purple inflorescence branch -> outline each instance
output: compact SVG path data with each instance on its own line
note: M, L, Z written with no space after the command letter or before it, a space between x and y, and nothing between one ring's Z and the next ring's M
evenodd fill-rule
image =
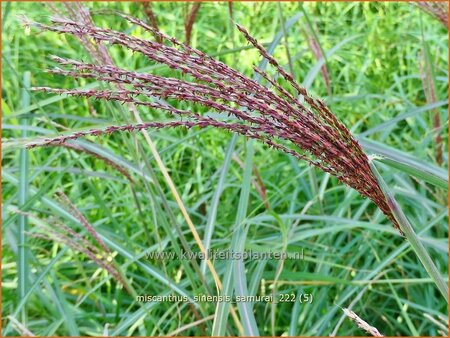
M183 79L173 78L131 71L109 65L98 65L56 57L52 57L62 68L55 68L49 72L70 77L91 79L114 85L115 90L76 90L39 87L34 89L46 92L128 103L165 111L184 120L165 122L149 122L131 125L109 126L103 129L92 129L30 143L28 147L59 145L71 140L90 135L95 136L125 131L134 132L149 128L184 127L213 127L240 134L259 141L309 163L334 176L363 195L371 199L398 228L397 223L371 170L367 156L345 125L333 114L323 101L313 97L288 74L268 52L240 24L236 27L290 86L293 94L262 70L255 68L256 72L272 86L273 91L213 58L164 34L140 20L121 13L116 13L131 23L140 26L160 39L162 43L142 39L116 31L83 24L64 18L53 18L51 26L35 23L39 28L63 34L70 34L76 37L119 46L143 55L153 62L163 64L183 75ZM234 121L218 119L202 115L193 111L177 109L156 99L167 99L194 104L232 117ZM163 43L168 41L172 46Z

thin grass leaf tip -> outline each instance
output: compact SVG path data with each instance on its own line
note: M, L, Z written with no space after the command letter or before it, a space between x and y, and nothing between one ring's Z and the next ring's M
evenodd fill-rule
M213 127L237 133L264 143L317 167L373 201L400 231L398 225L370 168L368 157L348 130L321 100L314 98L287 73L271 55L241 25L235 25L245 38L291 87L289 92L266 72L255 67L254 70L273 88L268 88L200 51L178 41L140 20L121 13L116 13L132 24L137 25L149 32L162 43L146 40L116 31L83 24L66 18L51 18L52 25L33 24L41 29L74 36L103 44L115 45L143 55L154 63L165 65L177 72L178 78L161 76L127 70L109 65L99 65L57 57L52 58L61 66L50 71L58 75L89 79L112 85L113 90L77 90L40 87L35 89L44 92L130 103L166 112L180 119L169 122L148 122L132 125L110 126L103 129L93 129L47 139L27 144L28 148L57 145L86 136L97 136L122 131L135 132L146 128L185 127ZM169 105L167 99L171 102L188 102L194 107L204 107L227 116L228 120L202 115L190 110L182 110Z

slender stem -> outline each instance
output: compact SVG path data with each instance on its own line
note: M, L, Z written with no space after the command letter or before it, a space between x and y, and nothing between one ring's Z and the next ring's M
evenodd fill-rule
M18 260L17 264L18 274L18 299L21 300L25 295L28 287L30 275L29 274L27 242L26 232L28 229L28 217L25 215L18 215ZM18 198L18 202L20 209L24 206L27 200L28 196L29 177L28 176L28 167L29 157L26 149L21 149L19 155L19 164L20 174ZM30 72L26 71L23 78L22 99L22 108L27 108L30 104L30 97L29 93L30 85ZM26 139L27 135L28 118L24 118L20 120L20 125L23 127L22 132L22 138ZM21 322L26 326L28 322L26 309L24 308L21 314Z
M400 227L408 241L429 275L433 280L437 287L448 303L449 298L448 295L448 285L444 280L428 253L424 246L415 232L411 224L390 191L386 183L376 168L373 161L377 157L373 157L369 159L370 166L378 181L390 207Z

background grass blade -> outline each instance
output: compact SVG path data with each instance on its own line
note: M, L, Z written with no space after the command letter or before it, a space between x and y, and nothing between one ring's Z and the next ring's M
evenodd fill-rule
M216 309L216 314L213 323L212 336L221 336L225 335L227 321L230 305L226 302L218 302ZM293 25L304 14L298 13L286 21L285 26L277 33L268 47L267 51L269 54L273 54L276 48L280 43L287 29ZM223 279L224 285L221 295L224 296L232 296L233 294L234 285L233 281L235 278L234 273L233 262L228 262L227 267L225 271L225 275ZM239 239L237 233L233 233L230 245L230 248L237 247ZM264 59L259 62L258 68L261 70L265 70L268 65L268 61ZM254 81L260 82L262 79L259 74L254 74ZM249 324L253 324L251 320Z
M365 137L369 135L373 134L377 132L383 131L401 121L408 118L413 117L425 112L432 111L435 109L448 105L448 100L443 100L436 102L432 103L419 107L415 108L410 111L401 114L385 122L379 124L375 127L371 128L370 129L359 134L359 137Z
M29 283L30 274L26 233L28 229L28 221L26 215L18 215L18 227L17 231L18 237L18 260L17 264L18 268L18 300L24 299ZM26 149L20 149L19 172L19 186L18 203L21 207L27 202L28 190L29 161L28 157L28 153ZM29 93L30 83L30 72L25 72L23 80L22 97L22 108L25 109L30 105L30 97ZM27 318L25 308L21 315L21 322L27 327ZM28 126L28 118L24 118L20 120L22 126ZM22 138L27 138L27 128L22 128Z
M230 247L230 251L239 254L244 252L247 230L244 223L247 211L250 192L254 150L253 145L253 140L248 140L246 148L247 152L244 164L244 169L242 185L238 208L236 218L234 232L236 233L237 241ZM238 302L238 308L244 330L244 334L247 336L259 336L259 332L253 312L253 304L250 302ZM236 296L245 297L249 296L248 295L246 274L243 259L238 259L230 262L233 264L235 285L235 292Z
M399 224L407 239L428 273L435 283L440 292L447 302L448 304L448 286L443 279L441 274L434 263L420 240L416 234L412 226L406 216L397 202L394 198L387 185L375 166L372 159L370 163L372 169L380 185L393 212L395 217Z
M378 142L365 139L358 140L365 149L372 153L382 155L382 156L375 159L379 161L425 181L432 184L448 190L448 172L445 170L430 163L427 163L401 151L392 148Z
M217 211L219 204L220 197L222 192L229 166L232 158L232 154L237 140L237 135L233 135L229 143L222 166L218 183L217 182L217 187L212 198L207 223L205 229L204 242L205 250L209 250L211 245L211 238L214 230L214 226L216 221ZM203 260L201 267L203 273L205 273L206 265Z

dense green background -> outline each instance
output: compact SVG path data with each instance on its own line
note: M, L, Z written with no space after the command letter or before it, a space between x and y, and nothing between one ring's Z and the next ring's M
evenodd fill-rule
M228 249L241 217L248 228L245 249L305 251L305 261L248 261L245 266L249 294L271 294L279 270L277 293L312 293L313 304L254 304L255 316L260 335L329 335L336 329L337 335L361 335L365 334L344 316L339 306L349 307L385 335L436 335L438 327L423 315L447 316L447 306L413 252L375 205L319 170L238 136L231 161L223 162L233 135L215 130L192 130L176 129L150 133L200 235L204 235L211 211L217 209L212 238L212 249ZM175 230L180 228L193 252L199 250L184 219L142 136L126 134L81 141L126 167L136 181L132 185L118 172L92 156L59 147L23 151L6 149L3 154L2 207L2 308L3 328L11 323L6 316L13 315L36 335L167 335L182 326L215 313L215 304L202 302L196 309L186 303L139 304L106 273L85 256L57 242L26 237L26 260L18 265L20 216L13 211L19 208L33 213L34 219L28 220L29 231L42 232L35 224L50 216L57 216L63 223L81 232L85 231L64 212L54 194L57 189L63 190L95 227L115 253L113 257L137 294L159 295L174 292L166 283L174 283L189 296L207 292L191 263L178 261L147 261L143 255L151 251L173 251L183 248ZM294 3L234 3L232 17L262 43L269 45L286 21L297 15L273 54L287 67L287 48L291 56L295 79L308 85L356 135L367 131L367 137L436 167L432 112L426 101L420 75L420 51L427 47L435 76L437 101L447 100L448 72L448 34L439 22L408 3ZM89 56L74 38L24 29L19 20L21 14L37 21L47 22L50 14L42 3L2 3L2 88L3 138L31 137L131 120L126 109L118 104L59 97L23 90L25 72L31 72L31 85L66 88L83 87L86 83L44 73L55 64L48 58L51 54L88 61ZM395 169L380 165L381 172L417 231L427 228L421 235L442 274L448 273L446 192ZM249 76L260 58L231 24L227 3L203 3L194 25L191 44ZM156 3L152 6L162 31L183 40L186 3ZM116 47L109 49L116 64L125 68L173 76L173 71ZM332 96L328 94L317 59L309 47L303 30L311 26L326 54ZM151 35L111 15L94 16L98 25L153 39ZM142 3L94 3L89 8L115 8L145 19ZM213 322L212 318L183 331L182 335L210 335ZM443 122L444 165L447 169L447 109L445 101L437 106ZM20 304L18 289L21 274L28 275L28 298ZM165 118L162 113L140 109L141 117L146 121ZM265 186L270 210L266 208L254 185ZM222 280L227 268L227 261L213 263ZM230 315L226 335L239 334ZM252 181L238 162L253 166ZM230 165L222 183L218 185L223 164ZM212 202L216 189L223 189L218 205ZM205 273L209 288L216 290L210 272ZM10 326L5 334L19 334ZM248 198L240 192L250 189ZM23 183L26 172L30 183ZM397 121L393 117L410 115ZM254 156L247 156L253 146ZM380 130L371 130L384 123Z

